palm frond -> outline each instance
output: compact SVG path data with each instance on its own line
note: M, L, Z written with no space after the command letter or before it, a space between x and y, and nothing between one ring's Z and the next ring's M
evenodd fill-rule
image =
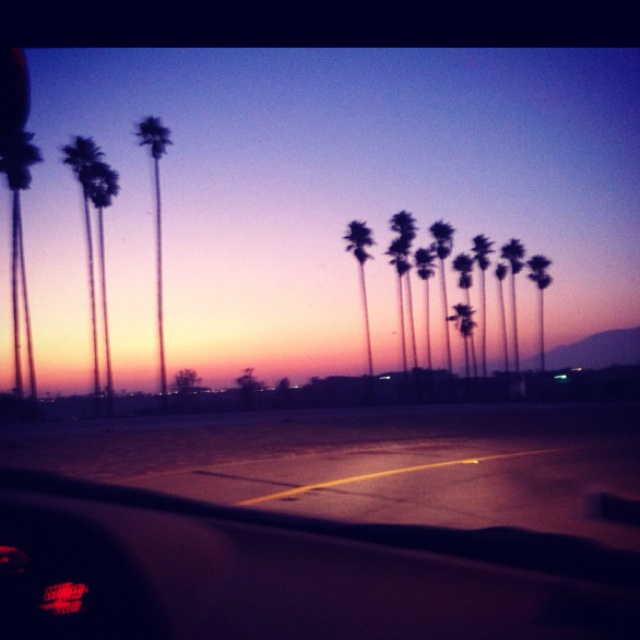
M446 259L451 253L453 246L453 236L455 229L450 224L446 223L442 220L440 220L430 226L429 230L435 241L435 248L439 258L442 260Z
M107 163L99 161L86 168L83 175L87 190L87 193L96 207L101 208L110 206L112 202L112 198L118 194L120 189L118 184L119 174L110 167Z
M408 250L409 250L411 244L415 238L417 229L415 219L411 213L404 210L393 215L390 221L391 230L399 234Z
M495 272L496 277L501 281L505 279L507 274L508 274L508 266L503 263L498 263Z
M525 249L520 240L515 239L511 239L509 243L505 245L501 248L501 258L509 261L511 268L512 274L516 274L520 272L524 265L523 260L525 253Z
M491 248L495 242L489 240L485 235L481 234L474 237L472 241L473 245L472 250L474 254L474 258L481 270L485 271L488 267L490 263L488 258L488 254L496 252Z
M530 260L527 261L527 265L532 272L527 276L537 284L538 288L542 290L548 287L552 283L552 278L546 273L546 269L553 263L546 256L538 254L533 256Z
M39 148L32 144L34 134L28 132L20 131L15 135L3 140L0 149L0 171L7 175L9 186L11 190L24 190L29 188L31 181L31 173L29 168L33 165L43 161Z
M161 118L150 116L137 124L138 130L135 132L138 137L140 146L148 145L151 150L151 154L153 158L158 159L166 152L166 146L173 143L169 138L171 131L161 123Z
M376 244L373 239L371 229L362 221L354 220L348 224L347 234L342 238L348 242L346 250L353 251L356 258L362 265L368 259L374 258L365 249Z
M421 279L425 280L435 275L435 263L436 255L432 245L430 248L420 248L416 250L414 257L418 274Z

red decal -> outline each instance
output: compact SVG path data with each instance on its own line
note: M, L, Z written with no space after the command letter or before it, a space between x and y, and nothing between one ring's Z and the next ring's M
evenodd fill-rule
M39 608L45 611L52 611L54 615L61 615L80 612L82 605L82 596L90 590L86 585L79 583L66 582L47 586L43 596L43 602Z

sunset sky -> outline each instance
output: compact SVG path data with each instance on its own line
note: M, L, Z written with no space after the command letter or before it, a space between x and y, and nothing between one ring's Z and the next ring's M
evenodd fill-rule
M553 285L545 291L547 350L605 330L640 326L640 51L603 49L26 49L33 103L27 126L45 161L33 167L32 188L22 193L25 250L39 393L89 393L92 388L92 353L84 223L80 189L70 168L62 163L62 148L77 135L93 138L120 176L121 193L105 213L109 317L115 390L151 391L159 389L156 313L153 166L147 149L137 146L135 123L152 114L170 128L173 144L160 162L163 201L165 329L168 380L182 368L194 368L207 387L228 388L248 366L270 386L286 375L293 384L304 384L313 376L365 374L367 367L357 264L343 239L351 219L367 221L377 243L366 266L375 373L402 369L395 274L385 253L393 236L388 220L404 209L416 216L419 230L415 248L430 244L429 225L441 218L455 228L453 255L470 250L472 237L483 232L499 247L516 237L524 243L528 257L541 252L552 260ZM0 180L0 392L13 387L10 279L10 193L3 175ZM537 290L523 270L517 281L521 361L538 353ZM489 358L492 369L503 361L494 266L487 273ZM446 367L440 280L431 279L431 324L435 367ZM424 285L412 272L419 364L426 364ZM446 264L450 306L465 299L450 264ZM453 359L458 372L464 367L462 340L452 327ZM475 272L471 303L480 310L479 279Z

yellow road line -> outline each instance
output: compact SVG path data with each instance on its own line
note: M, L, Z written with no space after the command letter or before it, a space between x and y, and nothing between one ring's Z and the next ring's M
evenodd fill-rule
M486 461L535 455L571 450L583 447L568 447L564 448L545 449L504 454L499 454L488 456L420 465L343 478L330 481L302 486L288 490L238 502L233 506L249 506L275 500L295 496L316 489L321 489L382 477L462 464L475 464Z

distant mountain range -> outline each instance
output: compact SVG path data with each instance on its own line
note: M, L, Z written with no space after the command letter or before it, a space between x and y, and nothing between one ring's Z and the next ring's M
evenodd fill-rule
M604 368L615 365L640 365L640 326L632 329L611 330L595 334L575 343L556 347L546 352L545 365L547 370L577 367L596 369ZM523 368L528 369L538 369L540 360L539 355L526 361Z

